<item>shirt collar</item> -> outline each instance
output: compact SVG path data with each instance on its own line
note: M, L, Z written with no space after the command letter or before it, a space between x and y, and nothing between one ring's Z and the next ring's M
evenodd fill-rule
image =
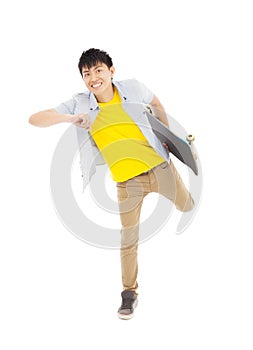
M117 81L113 82L113 83L117 89L120 95L122 102L123 103L128 101L127 93L126 89L118 82Z
M123 103L128 101L127 94L125 90L122 86L122 84L119 84L116 80L113 84L117 89L120 95L122 102ZM99 108L95 95L93 93L89 92L90 110L97 110L95 109Z
M93 93L89 92L90 109L92 111L98 108L99 107L95 96Z

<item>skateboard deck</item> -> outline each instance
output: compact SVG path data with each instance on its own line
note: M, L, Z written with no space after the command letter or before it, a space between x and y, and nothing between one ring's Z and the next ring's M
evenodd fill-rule
M198 176L198 169L196 161L196 156L193 152L192 143L195 139L193 135L188 135L186 141L175 134L164 124L155 117L148 108L146 111L147 117L152 128L155 134L162 143L166 143L169 147L169 151L173 154L182 162L190 168L191 168L194 173Z

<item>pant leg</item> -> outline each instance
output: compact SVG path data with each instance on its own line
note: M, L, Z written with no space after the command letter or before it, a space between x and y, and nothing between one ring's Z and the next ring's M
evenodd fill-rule
M186 187L183 182L172 161L169 162L165 162L154 168L153 170L156 180L155 184L156 188L153 190L163 195L174 203L177 209L183 212L189 211L193 209L194 205L194 201Z
M141 179L137 177L124 182L117 183L117 191L120 217L122 226L121 233L121 259L122 281L124 290L131 290L136 292L138 287L137 279L138 269L138 261L137 257L139 234L139 222L141 209L144 198L146 194Z

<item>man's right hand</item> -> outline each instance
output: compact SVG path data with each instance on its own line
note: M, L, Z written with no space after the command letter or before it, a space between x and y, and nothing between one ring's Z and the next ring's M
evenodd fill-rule
M85 129L89 131L91 128L91 122L90 118L88 114L74 114L76 115L72 115L70 119L70 122L77 126Z
M47 127L56 124L64 122L72 123L79 127L84 128L88 130L90 130L91 126L91 123L90 118L88 114L62 114L58 113L55 109L51 109L47 110L44 110L34 114L29 118L29 123L35 126L42 127Z

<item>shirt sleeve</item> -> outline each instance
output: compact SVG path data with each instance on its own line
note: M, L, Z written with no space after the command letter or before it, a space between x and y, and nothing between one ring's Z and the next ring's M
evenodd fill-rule
M75 114L74 112L76 103L74 99L70 99L70 100L64 102L59 105L58 106L54 108L58 113L63 114Z
M146 104L150 104L154 96L154 93L142 83L138 81L137 80L138 86L138 87L140 94L142 102Z

